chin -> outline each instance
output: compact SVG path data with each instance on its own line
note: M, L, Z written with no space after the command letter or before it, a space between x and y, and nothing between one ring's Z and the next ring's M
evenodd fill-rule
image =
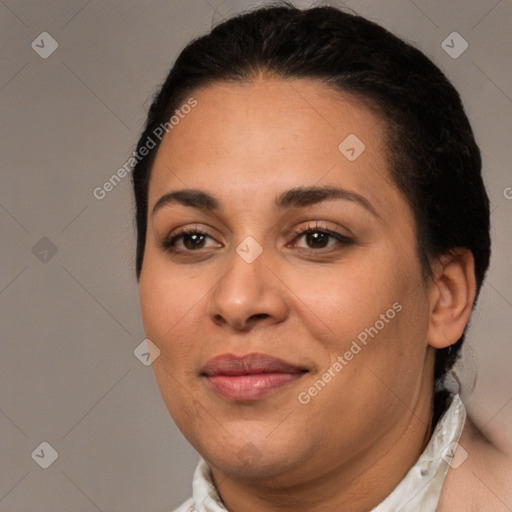
M290 472L294 464L290 461L286 462L287 457L275 452L270 454L264 449L262 450L250 441L240 448L230 451L222 450L221 454L214 450L210 451L208 455L203 456L209 465L217 469L226 474L236 474L238 479L256 480L263 481L267 479L273 479L284 473Z
M287 439L281 438L271 431L276 427L275 423L272 428L265 429L265 433L246 428L245 434L232 437L210 438L209 442L204 443L204 437L201 436L202 446L196 446L196 449L208 463L225 473L231 474L236 473L238 477L250 479L261 479L272 478L292 470L294 466L300 465L301 457L297 449L303 445L303 441L295 441L289 435Z

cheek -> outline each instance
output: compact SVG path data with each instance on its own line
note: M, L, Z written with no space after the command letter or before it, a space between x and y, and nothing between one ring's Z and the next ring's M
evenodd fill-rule
M152 341L160 350L160 355L152 364L155 379L167 409L180 428L185 428L197 413L194 402L187 403L187 398L193 390L188 388L195 382L189 378L194 375L197 364L191 342L200 335L197 331L199 324L197 317L202 304L201 299L205 294L199 282L181 277L179 273L170 271L168 263L162 258L150 254L145 260L139 283L139 291L142 321L146 337ZM189 393L181 393L185 386L189 389Z
M425 356L429 306L415 254L411 250L409 256L391 248L372 251L372 257L352 261L347 260L334 271L327 267L316 269L314 273L294 273L294 293L301 299L302 319L308 318L308 328L313 338L321 341L326 353L321 360L326 367L340 356L348 355L346 359L351 361L343 371L349 381L365 373L360 370L366 368L373 371L382 381L394 386L395 378L403 372L417 371L415 380L420 373ZM360 382L361 387L373 380L366 378L366 382ZM345 379L338 379L340 385Z
M381 421L385 417L388 426L403 413L403 405L412 403L422 382L427 347L426 338L428 323L428 303L421 287L414 288L412 293L404 283L398 287L399 280L393 280L388 286L377 287L375 282L365 290L347 285L342 291L333 281L330 294L318 298L318 305L323 304L322 322L312 323L315 338L320 339L328 353L309 383L302 391L310 395L313 415L323 422L328 418L331 423L342 424L346 419L346 411L351 411L353 423L361 434L363 424L369 429L365 435L372 438L372 422L368 421L369 413ZM323 323L328 324L329 330L320 330ZM316 354L320 353L318 344Z
M394 318L395 311L392 306L406 296L411 276L398 273L395 269L400 267L385 259L382 255L378 254L375 258L370 259L361 257L357 261L347 260L334 267L318 267L312 272L303 272L292 269L283 275L283 281L289 283L297 299L297 306L309 311L310 327L316 339L331 340L332 349L342 348L346 342L350 341L366 328L374 325L390 309L388 316Z
M201 283L193 280L180 277L180 273L171 270L169 264L164 261L165 257L154 256L149 253L142 270L139 285L139 290L142 320L146 336L154 342L163 351L170 350L169 340L174 339L181 323L187 323L189 316L194 314L194 308L200 307L200 300L203 293Z

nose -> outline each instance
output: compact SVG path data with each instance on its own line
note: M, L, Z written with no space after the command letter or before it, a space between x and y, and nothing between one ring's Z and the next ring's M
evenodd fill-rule
M285 319L288 313L288 308L285 300L282 282L275 275L271 268L270 258L265 258L265 250L255 261L248 263L236 253L233 254L231 267L216 284L208 304L208 313L213 322L219 326L227 326L240 331L248 330L255 325L268 325L280 323Z

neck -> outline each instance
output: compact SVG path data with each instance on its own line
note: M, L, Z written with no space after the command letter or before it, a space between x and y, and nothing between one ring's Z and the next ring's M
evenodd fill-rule
M395 428L380 439L378 445L373 446L364 453L359 453L357 459L346 461L340 453L339 460L344 461L329 471L320 474L317 466L309 473L307 478L296 479L294 475L276 475L257 481L241 481L237 475L229 475L212 468L214 480L227 510L234 512L249 510L253 512L278 512L295 511L302 508L312 512L318 512L328 510L346 510L349 503L351 512L367 512L384 500L404 477L417 460L425 448L432 434L433 395L431 383L422 387L414 404L407 409L402 420ZM304 475L304 467L299 469ZM308 461L304 461L304 466L308 465Z

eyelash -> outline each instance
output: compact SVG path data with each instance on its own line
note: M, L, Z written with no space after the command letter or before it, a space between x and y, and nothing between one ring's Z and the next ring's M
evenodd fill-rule
M324 234L336 239L338 242L337 246L328 246L320 249L300 248L301 251L312 254L318 254L330 252L354 244L354 240L333 230L323 227L317 223L313 226L308 226L304 229L299 229L294 232L294 241L302 236L313 233L319 233ZM207 231L201 230L195 227L189 227L181 229L162 242L158 244L162 249L172 254L200 252L201 249L193 250L183 250L175 248L175 242L187 236L198 235L202 235L214 239Z

